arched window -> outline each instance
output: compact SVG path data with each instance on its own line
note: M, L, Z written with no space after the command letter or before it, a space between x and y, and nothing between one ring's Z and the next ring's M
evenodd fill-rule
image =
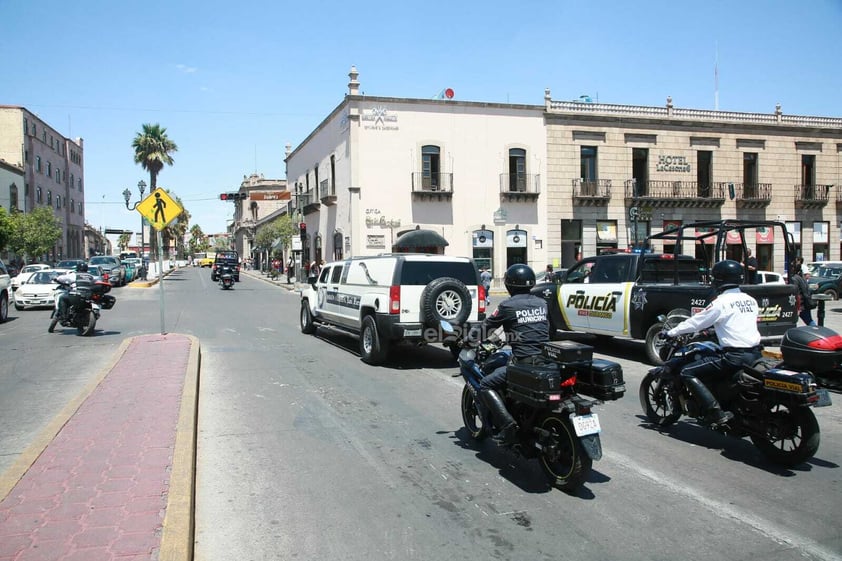
M15 183L12 183L10 187L10 210L20 210L18 205L19 203L18 189Z

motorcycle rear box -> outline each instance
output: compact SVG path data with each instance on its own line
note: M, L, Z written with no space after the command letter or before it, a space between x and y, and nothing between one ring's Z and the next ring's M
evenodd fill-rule
M828 372L838 367L842 362L842 337L834 331L825 327L815 327L804 326L790 329L785 333L780 344L780 348L785 367L807 370L813 373Z
M605 401L619 400L625 394L625 387L622 366L615 362L603 359L594 359L589 365L585 365L578 371L575 389L579 393Z
M557 364L549 363L542 365L510 364L507 368L507 387L508 393L517 399L534 407L544 407L551 400L550 395L560 396L561 382L576 373L569 369L564 369ZM558 401L558 397L553 401Z
M553 361L563 363L568 362L591 361L593 354L593 347L588 345L572 341L557 341L545 343L543 349L543 356Z
M814 379L811 374L782 368L774 368L764 372L763 386L768 390L790 394L803 394L808 395L815 392L815 388L811 387L814 383Z

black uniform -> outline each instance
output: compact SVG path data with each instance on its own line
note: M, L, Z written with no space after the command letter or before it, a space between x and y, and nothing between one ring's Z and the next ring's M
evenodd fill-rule
M496 311L484 321L484 328L488 331L496 329L502 326L512 349L515 362L530 362L533 358L541 356L544 343L549 342L549 330L548 311L546 301L537 296L528 293L514 295L500 303ZM481 389L499 389L506 385L506 366L499 368L481 380Z

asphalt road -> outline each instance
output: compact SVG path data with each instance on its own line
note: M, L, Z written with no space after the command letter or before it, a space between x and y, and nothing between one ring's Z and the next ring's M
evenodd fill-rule
M177 270L165 283L165 330L198 336L202 346L197 478L196 560L359 559L500 559L749 560L842 559L840 465L842 458L839 393L833 406L815 410L823 433L818 456L797 469L781 469L767 463L747 440L728 439L684 421L665 434L645 427L636 390L647 368L641 343L626 341L596 342L596 355L622 363L629 391L623 399L599 407L604 455L582 490L573 496L547 487L535 461L523 460L488 443L472 443L462 427L459 404L462 383L448 351L434 347L401 349L386 367L373 367L360 362L356 338L323 330L311 337L298 331L298 299L296 294L245 274L232 292L210 282L208 269ZM13 320L0 326L0 461L6 463L110 356L123 337L159 331L158 289L115 289L118 305L105 313L96 337L46 333L46 312L12 312ZM830 306L828 326L838 319L842 306Z

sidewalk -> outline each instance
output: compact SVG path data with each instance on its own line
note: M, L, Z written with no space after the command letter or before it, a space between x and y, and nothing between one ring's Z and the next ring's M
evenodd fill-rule
M52 422L0 479L0 561L29 561L33 560L82 561L189 560L192 556L196 418L200 347L195 337L177 334L135 336L125 340L107 367Z

